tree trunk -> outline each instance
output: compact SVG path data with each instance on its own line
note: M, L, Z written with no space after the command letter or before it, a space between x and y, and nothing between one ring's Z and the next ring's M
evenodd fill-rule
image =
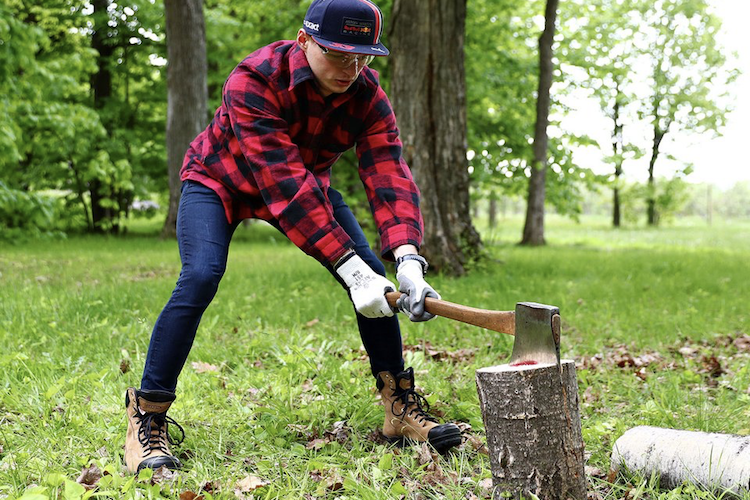
M173 237L176 233L176 222L181 188L180 171L185 153L190 143L206 126L208 98L207 87L207 63L204 18L202 0L165 0L165 8L168 64L167 70L168 103L166 132L167 154L167 164L170 194L168 212L162 231L162 237Z
M97 51L97 71L91 77L91 84L94 100L94 109L100 112L104 110L112 94L112 81L111 62L115 48L109 37L109 16L107 9L111 0L92 0L94 23L91 42L93 49ZM92 227L94 232L104 232L112 229L105 223L112 220L112 214L110 209L102 205L102 201L111 195L105 191L105 185L98 179L92 179L88 187L91 198L91 205ZM108 121L102 118L102 122L109 133Z
M656 192L654 171L655 163L658 157L660 144L665 134L665 132L660 131L656 125L654 128L654 136L652 150L652 154L650 159L648 172L649 174L647 192L647 222L649 226L654 226L658 225L658 214L656 206Z
M76 192L78 199L81 204L86 222L87 222L87 230L90 232L94 232L94 226L85 197L85 188L79 172L73 160L69 158L68 163L69 168L73 171L74 178L76 182Z
M466 0L394 0L390 25L389 42L392 53L390 60L392 66L391 95L404 145L403 156L411 168L422 195L421 207L425 223L424 243L421 251L435 268L451 275L464 275L467 264L479 254L481 239L472 224L470 212L468 162L466 156L467 144L466 99L464 64L464 35L466 11Z
M621 227L621 206L619 193L619 189L616 184L613 191L613 227L617 228ZM620 175L621 174L616 172L616 183L618 182Z
M489 228L493 230L496 226L497 218L497 194L493 190L489 197L489 207L488 211L489 221Z
M532 493L541 500L586 500L585 460L578 401L578 391L575 373L575 363L571 360L562 360L560 369L556 364L547 364L512 366L507 364L477 370L476 377L481 409L486 431L494 489L494 499L515 498L531 498Z
M613 118L614 126L612 136L612 143L615 160L615 179L613 193L613 226L618 229L621 225L621 212L619 192L619 184L620 178L623 172L622 166L623 162L623 135L622 137L623 126L620 120L620 103L617 99L620 91L619 82L616 85L616 93L615 102L613 108Z
M699 432L669 429L646 426L638 426L627 431L615 442L612 453L610 478L614 480L616 475L621 469L630 472L641 472L646 478L656 474L659 478L661 487L670 489L675 488L686 482L694 484L701 488L725 493L729 491L738 495L743 493L747 494L750 483L750 437L724 434Z
M544 245L545 190L548 150L548 139L547 130L549 118L550 98L550 90L553 76L552 49L554 37L558 0L547 0L545 12L545 28L539 39L539 77L533 150L534 156L529 183L526 218L521 245Z

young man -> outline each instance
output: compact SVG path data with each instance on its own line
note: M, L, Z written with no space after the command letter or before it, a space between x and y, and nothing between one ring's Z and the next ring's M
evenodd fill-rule
M442 451L460 443L460 431L455 424L440 424L423 409L424 398L414 390L413 369L405 369L398 321L383 294L396 288L385 276L385 268L373 253L360 227L339 193L330 186L330 169L342 153L355 146L359 161L359 170L381 238L383 258L396 261L396 277L403 295L398 307L413 321L425 321L433 317L423 309L425 297L440 297L423 279L428 263L417 254L423 231L418 190L401 155L401 144L392 108L378 81L377 73L366 67L373 57L390 53L380 41L384 23L379 8L368 0L313 0L295 41L279 41L254 52L235 68L224 85L222 103L209 126L189 146L181 174L183 184L177 226L182 268L175 290L154 326L140 389L128 388L125 398L128 417L125 458L128 469L134 473L144 467L180 467L180 462L169 451L167 423L177 424L165 414L174 400L177 380L192 345L201 316L213 298L225 269L229 243L237 224L247 217L269 221L306 253L321 262L347 290L357 313L357 322L385 408L383 432L387 439L425 441Z

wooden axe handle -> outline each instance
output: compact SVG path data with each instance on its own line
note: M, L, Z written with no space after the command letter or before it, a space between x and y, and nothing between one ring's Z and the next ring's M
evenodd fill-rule
M515 311L499 311L485 310L466 306L442 300L443 299L425 298L425 308L427 312L435 315L484 328L494 331L511 335L515 334ZM388 292L385 297L391 307L396 308L397 301L402 294L399 292Z

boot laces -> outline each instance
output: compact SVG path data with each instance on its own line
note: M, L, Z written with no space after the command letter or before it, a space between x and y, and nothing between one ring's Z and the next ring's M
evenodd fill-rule
M412 416L420 422L429 421L438 423L437 419L428 413L430 406L425 397L420 394L411 387L397 394L392 402L391 409L394 416L399 417L402 421L408 416ZM402 407L401 412L395 412L395 404L398 400L402 403Z
M185 435L184 430L175 420L163 413L158 413L153 412L142 414L136 414L140 427L138 433L138 439L142 447L148 450L145 454L146 457L155 451L160 451L165 454L169 454L166 443L177 445L181 444L184 440ZM178 440L173 439L168 431L170 424L175 426L179 429L181 436Z

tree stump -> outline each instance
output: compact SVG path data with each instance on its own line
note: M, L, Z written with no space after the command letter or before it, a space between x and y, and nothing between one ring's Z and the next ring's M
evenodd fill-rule
M581 432L578 392L574 361L562 360L559 370L557 364L537 364L514 366L506 364L477 370L476 375L478 391L486 432L494 486L494 499L508 498L508 494L517 499L527 499L537 497L541 500L584 500L586 496L586 478L584 470L584 445Z
M701 488L711 491L730 491L736 494L747 493L750 488L750 436L745 436L677 430L645 426L639 426L625 432L614 444L611 462L611 479L619 470L637 471L647 476L658 474L661 488L673 489L686 481Z

